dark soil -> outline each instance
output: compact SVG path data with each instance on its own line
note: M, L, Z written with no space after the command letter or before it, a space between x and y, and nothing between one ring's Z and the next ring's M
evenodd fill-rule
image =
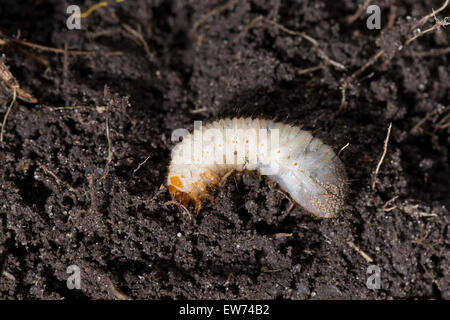
M240 1L203 21L194 31L193 26L208 12L227 3L222 1L127 1L99 9L82 21L82 30L66 30L66 7L74 1L4 1L0 2L1 40L10 37L61 49L93 51L121 51L121 55L92 54L84 55L54 53L16 44L0 46L4 60L24 90L33 94L40 102L35 105L18 100L10 113L0 154L0 297L6 299L120 299L119 291L133 299L233 299L343 299L450 298L449 162L450 126L445 126L450 98L450 54L418 56L417 52L430 52L450 46L449 28L426 34L400 50L400 45L414 34L409 29L421 17L440 7L444 1L399 1L394 27L384 32L366 29L366 12L351 25L344 20L357 10L359 1L298 1L256 0ZM214 193L215 203L205 203L201 214L190 217L175 205L164 205L171 198L164 184L170 159L172 131L177 128L192 129L194 120L210 121L224 116L249 115L299 123L339 151L346 143L351 143L340 155L352 184L345 209L335 220L315 220L298 207L288 213L289 200L264 178L248 172L240 178L235 176ZM364 65L382 47L386 54L347 86L345 107L340 109L342 84L350 75ZM345 71L326 62L310 42L267 21L273 20L291 30L304 32L316 40L326 56L346 66ZM375 191L370 188L390 122L392 126L388 150L379 172ZM81 269L81 290L69 290L66 284L70 264ZM368 265L380 267L381 289L375 290L366 287ZM396 1L372 1L381 7L383 29ZM0 96L0 114L2 120L13 94L2 89ZM149 50L129 31L140 26ZM83 12L98 1L77 1ZM108 163L107 125L113 156ZM303 74L301 70L322 64L322 69ZM368 262L349 242L374 259ZM86 106L82 108L57 110L49 107ZM449 8L437 15L441 18L449 15Z

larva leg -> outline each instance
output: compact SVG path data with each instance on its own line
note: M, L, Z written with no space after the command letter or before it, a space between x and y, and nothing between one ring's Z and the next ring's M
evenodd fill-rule
M212 205L214 202L214 197L210 194L206 192L204 193L199 195L199 199L201 199L205 198L209 200Z
M179 203L186 207L189 204L190 200L190 196L186 193L180 191L171 185L169 187L169 192L173 200Z
M288 214L292 211L296 204L295 200L293 200L291 196L287 193L280 187L279 187L278 183L274 181L271 179L268 180L268 185L270 190L273 191L274 189L285 197L290 203L290 204L286 211L286 214ZM279 188L277 189L274 188Z
M191 197L195 203L195 209L197 213L201 210L202 206L202 204L201 199L206 198L207 198L212 204L214 199L212 195L210 195L206 189L206 187L203 183L199 182L196 182L193 184L197 192L195 192L191 193ZM210 179L213 177L211 174Z
M288 215L291 211L292 211L295 206L295 202L293 201L291 201L291 203L287 210Z
M260 171L257 171L258 179L260 183L262 180L262 176Z
M268 179L268 186L271 191L275 190L277 187L277 182L273 181L272 179Z
M223 186L225 183L227 179L234 171L234 169L233 169L229 171L221 178L219 185L219 186Z
M194 211L195 209L195 211L197 215L200 211L202 207L202 203L200 198L197 194L193 193L192 195L191 193L191 198L192 198L195 204Z

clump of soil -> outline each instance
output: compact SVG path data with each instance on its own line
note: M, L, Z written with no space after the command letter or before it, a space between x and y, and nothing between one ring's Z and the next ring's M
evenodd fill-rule
M401 45L414 34L409 29L419 19L442 5L441 1L373 1L381 7L383 29L395 17L392 29L368 30L365 12L351 24L346 19L357 11L356 2L251 0L229 3L221 1L127 1L99 9L81 21L81 30L66 30L67 2L53 1L21 3L3 0L0 4L2 54L21 87L40 100L36 105L17 100L6 123L4 141L0 151L0 297L6 299L104 299L128 297L134 299L215 299L248 298L327 299L450 298L449 227L450 186L448 117L450 96L449 31L442 28L424 35L405 47ZM171 199L164 185L171 149L171 132L178 128L192 129L194 120L211 121L220 116L248 115L297 122L337 150L350 143L339 155L346 165L351 184L346 207L335 220L314 220L298 207L288 213L290 201L265 179L248 172L241 177L230 177L227 183L216 191L214 204L205 203L201 214L190 216L174 205L164 204ZM66 284L68 266L75 265L81 269L81 290L70 290ZM380 267L381 288L377 290L367 288L367 269L371 264ZM392 126L387 152L378 174L375 191L371 186L390 122ZM365 65L382 48L385 52L355 79L348 80L351 74ZM7 37L61 49L64 53L32 48ZM2 89L0 96L2 119L13 95ZM78 1L84 12L96 1ZM77 55L76 50L98 53ZM442 18L449 8L438 14Z

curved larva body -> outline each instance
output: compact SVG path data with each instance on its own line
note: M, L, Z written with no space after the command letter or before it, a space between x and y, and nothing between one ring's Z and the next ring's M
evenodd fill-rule
M201 197L208 195L206 187L210 185L218 184L223 176L232 170L241 171L245 169L263 171L262 174L267 174L267 170L275 169L269 177L279 184L300 206L315 216L328 218L333 216L339 211L343 204L346 191L347 178L343 164L330 147L326 145L319 139L312 136L309 132L302 130L298 127L273 121L247 118L222 119L208 124L193 134L188 134L183 137L183 141L177 144L172 151L172 159L169 169L167 182L171 195L184 202L194 199L198 204ZM205 136L211 136L211 131L215 137L223 137L223 139L206 140ZM186 161L185 153L189 154L193 149L191 161ZM203 143L196 153L195 145L201 140ZM227 148L233 151L230 158L227 158ZM272 136L278 136L278 142L272 140ZM267 138L263 135L267 131ZM240 150L238 155L236 150Z

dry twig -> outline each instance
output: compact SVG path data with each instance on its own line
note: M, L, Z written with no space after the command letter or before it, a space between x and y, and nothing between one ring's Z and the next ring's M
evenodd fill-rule
M212 110L211 109L207 107L203 107L201 108L193 109L189 109L189 112L192 114L196 114L204 112L208 112Z
M397 3L394 3L391 8L387 23L383 29L382 32L382 34L389 30L394 26L397 15L398 7Z
M424 24L430 17L434 16L435 20L435 24L431 27L423 31L421 31L412 37L405 41L404 46L407 46L415 40L425 34L438 29L442 26L445 26L450 24L448 17L444 18L443 20L439 20L435 15L440 12L446 8L449 4L450 0L446 0L444 4L436 11L434 11L419 20L412 28L413 29ZM385 52L384 49L381 49L371 57L366 64L356 71L348 78L344 82L341 91L342 94L340 110L344 108L346 104L346 90L348 86L349 82L356 78L368 68L374 64L379 58L383 56ZM393 19L395 20L395 16Z
M399 197L397 196L394 197L386 202L383 206L382 208L384 212L389 212L397 208L397 206L396 205L392 207L388 207L388 205L389 205L393 202Z
M380 169L382 163L384 159L387 152L387 148L391 131L392 126L392 122L391 122L388 128L387 134L386 138L384 142L384 146L382 155L377 165L373 179L372 184L372 190L375 190L376 180L377 182L377 176Z
M323 65L319 65L317 66L304 69L300 69L298 68L296 69L296 73L299 75L303 75L314 72L318 70L319 70L323 69Z
M56 48L42 45L18 39L10 38L8 38L7 41L19 44L23 46L25 46L40 50L45 51L61 54L65 54L65 50L63 49ZM106 51L82 51L74 50L76 51L67 50L67 54L72 55L94 55L98 54L99 55L108 56L123 55L123 52L119 51L114 51L110 52Z
M199 27L202 24L210 17L220 13L225 10L234 5L238 3L238 0L231 0L223 5L216 8L202 16L197 22L195 22L192 28L192 32L195 32Z
M450 53L450 47L445 47L447 48L433 49L432 49L429 51L422 52L414 51L407 53L404 54L405 56L422 58L423 57L437 56L441 55L445 55Z
M108 153L107 162L106 166L108 166L110 162L111 162L113 157L112 144L110 136L109 123L109 116L110 108L109 103L107 108L106 115L106 121L105 119L106 125L106 134L108 145ZM106 173L106 170L105 171Z
M411 29L415 29L420 26L424 25L426 23L428 19L434 16L434 18L436 14L442 11L447 7L450 2L450 0L446 0L442 6L437 10L435 12L433 9L433 12L423 17L415 24L411 27Z
M244 29L244 30L237 35L234 40L235 41L239 40L239 39L247 33L259 22L265 18L261 15L251 20L251 21Z
M304 39L311 43L317 52L319 56L319 57L329 64L340 70L346 70L346 67L342 64L334 60L330 59L320 47L319 42L305 33L291 30L272 20L266 19L264 20L271 24L288 34L293 35L299 36Z
M348 241L348 245L351 247L363 257L368 263L372 263L373 261L373 259L367 254L357 246L351 241Z
M7 120L10 112L12 108L16 101L16 96L17 90L15 86L13 90L13 98L7 110L3 120L1 129L0 134L0 143L3 143L4 132Z
M144 35L143 35L141 26L139 24L136 31L130 26L124 23L122 23L122 27L127 31L134 37L137 39L138 43L140 43L144 48L149 60L151 61L153 60L153 56L151 51L150 50L148 43L145 39Z
M337 157L339 157L343 150L344 151L350 144L351 143L347 143L347 144L343 146L340 150L337 155Z
M38 166L43 170L45 174L52 176L58 184L63 185L65 185L68 189L69 191L74 192L75 192L75 189L68 183L59 178L52 170L48 169L45 165L38 161L37 162Z
M133 174L134 174L139 170L140 170L141 167L149 160L150 156L148 156L145 160L140 163L139 164L137 168L133 170Z
M4 62L0 60L0 87L1 87L10 93L14 94L14 89L18 98L23 101L36 104L38 100L30 94L21 89L19 83L13 75L9 70L9 69Z
M424 35L428 33L436 30L439 29L444 26L450 25L450 18L448 17L446 17L442 20L438 19L435 15L435 24L427 29L423 31L418 32L418 33L409 39L405 42L405 46L409 45L411 42Z
M370 4L371 0L366 0L363 5L359 7L357 11L352 15L346 18L346 22L349 24L351 24L353 23L362 15L364 11L368 6Z
M435 132L440 129L444 129L450 126L450 122L448 122L446 121L450 119L450 113L449 113L440 120L438 122L435 126L434 132ZM447 107L446 110L450 108L450 107Z
M81 13L78 15L73 15L81 18L85 18L92 14L93 12L102 7L107 6L111 4L110 1L102 1L93 5L87 10L85 12ZM116 0L113 2L120 3L125 1L127 0Z
M44 107L49 109L49 111L71 110L82 109L90 109L94 110L94 109L99 113L103 113L107 108L107 106L94 106L96 107L90 106L70 106L58 107L48 106L44 106Z

